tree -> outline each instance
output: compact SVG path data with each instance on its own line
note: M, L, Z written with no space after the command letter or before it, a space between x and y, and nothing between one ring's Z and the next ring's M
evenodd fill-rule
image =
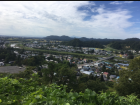
M98 79L95 80L97 81L91 80L87 81L87 88L92 90L93 91L97 92L95 93L101 93L99 92L103 90L104 92L107 88L104 82L102 82Z
M118 54L118 51L116 49L115 54Z
M49 84L53 83L55 76L54 76L57 71L57 67L58 65L57 64L53 62L49 62L48 64L48 68L46 68L42 69L43 75L43 79L45 82L46 83L51 83Z
M115 88L120 95L128 95L133 93L136 94L140 99L140 78L139 80L140 76L140 57L138 57L132 60L131 61L129 65L129 68L126 70L124 70L120 71L120 77L115 85Z
M103 74L101 74L101 81L104 81Z
M103 65L102 70L102 72L106 72L106 67L107 66Z
M133 59L134 57L134 55L130 55L129 54L128 59Z

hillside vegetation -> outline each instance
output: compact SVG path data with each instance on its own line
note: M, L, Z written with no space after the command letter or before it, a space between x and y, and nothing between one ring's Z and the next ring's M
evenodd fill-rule
M112 42L110 47L121 50L123 49L127 49L140 50L140 39L136 38L131 38L129 39L124 39L126 40Z
M82 41L78 39L73 39L73 40L66 42L61 42L62 45L64 45L76 47L91 47L100 48L104 48L102 44L101 46L101 43L96 41Z
M64 85L58 86L59 85L52 84L47 86L43 85L39 85L39 83L37 80L37 75L35 74L33 74L31 79L27 80L21 78L17 80L18 79L12 79L8 77L6 77L0 78L0 104L3 105L8 105L6 104L15 105L131 105L138 105L140 104L140 100L135 97L137 96L131 95L126 96L128 97L119 96L115 93L113 92L109 92L98 94L96 92L89 90L91 89L86 89L84 93L80 92L79 93L71 91L70 92L66 92L66 88L68 88Z

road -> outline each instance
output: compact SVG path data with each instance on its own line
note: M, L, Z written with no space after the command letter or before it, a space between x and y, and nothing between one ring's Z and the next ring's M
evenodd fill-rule
M2 66L4 67L0 67L0 73L19 73L21 70L21 72L25 70L26 68L27 67L22 67L21 69L17 66Z
M116 56L109 56L111 57L104 58L100 60L92 62L93 63L87 63L76 65L79 66L85 66L86 65L93 66L94 63L97 63L102 61L105 60L111 59L112 58Z

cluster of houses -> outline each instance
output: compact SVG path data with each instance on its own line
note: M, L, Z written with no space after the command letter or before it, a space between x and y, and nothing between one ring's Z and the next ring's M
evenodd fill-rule
M23 45L27 47L34 48L42 48L42 46L53 45L51 46L60 44L60 42L41 42L35 41L31 43L24 43Z
M83 74L91 75L91 74L100 78L102 74L105 81L111 81L120 77L116 75L109 74L109 72L102 72L102 68L104 64L107 70L114 68L112 67L116 67L118 71L123 69L124 67L126 70L129 65L127 61L126 60L125 64L123 63L119 63L113 64L106 61L94 62L90 61L90 63L89 64L87 59L78 58L74 57L71 55L58 55L43 53L44 58L45 56L46 61L50 62L54 61L52 62L58 63L58 62L51 59L47 59L51 56L54 56L52 57L62 60L60 61L66 60L73 64L77 64L78 69L76 70L77 72L77 77ZM106 51L102 49L93 48L83 47L75 47L71 46L59 45L61 43L50 43L34 41L33 43L25 43L24 45L28 47L37 48L41 48L43 46L48 46L47 47L47 49L52 50L62 51L73 52L81 52L86 54L105 55L112 54L112 52L110 51ZM20 57L25 59L32 56L38 56L39 54L39 52L25 51L21 54L17 51L14 51L14 52L18 57L20 54ZM126 54L120 56L123 58L127 58L128 55ZM4 66L4 63L2 62L0 62L0 66ZM43 68L47 68L47 65L43 65ZM99 58L97 59L101 60L104 58ZM94 50L94 53L91 53L92 50ZM120 60L114 59L115 61L119 61ZM131 52L135 53L135 51L133 51ZM15 47L15 45L12 46ZM46 45L51 45L49 46Z
M15 51L13 52L17 55L15 56L19 56L19 54L21 58L25 59L32 56L38 56L39 52L26 51L23 52L23 54L21 54L17 51Z
M82 74L92 75L91 74L100 78L101 78L101 75L103 75L104 80L107 81L114 81L112 80L117 79L120 77L117 75L112 74L114 75L110 74L108 73L110 72L102 72L102 68L104 64L105 66L107 71L110 69L114 68L112 67L117 67L115 68L119 71L120 69L121 71L124 66L127 70L127 66L128 68L129 64L118 63L114 64L108 62L102 61L100 62L95 62L91 64L86 63L86 65L77 65L78 67L77 73L78 72L77 74L79 75Z
M98 55L96 54L101 55L107 55L112 53L110 51L106 51L102 49L95 48L83 47L76 47L63 45L59 45L60 43L61 42L57 42L53 43L55 42L50 43L44 42L40 42L40 43L36 41L35 41L31 43L24 43L24 46L32 48L42 48L42 46L47 49L50 50L62 51L69 52L78 52L86 54L93 54ZM91 51L94 50L94 53L90 53L90 51ZM48 45L50 46L47 46Z

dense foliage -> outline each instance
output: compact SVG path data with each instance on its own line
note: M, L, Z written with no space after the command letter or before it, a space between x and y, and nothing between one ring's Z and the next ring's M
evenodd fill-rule
M139 80L140 76L140 57L136 58L132 60L131 61L129 65L129 68L126 70L124 70L120 71L120 77L115 85L115 88L119 94L120 95L124 95L122 96L128 95L133 93L139 97L140 99L140 78Z
M113 48L121 50L122 49L129 49L138 50L136 51L140 50L140 39L136 38L129 38L131 39L127 39L119 41L115 41L111 43L111 47L113 47ZM130 46L130 47L129 48L129 46Z
M16 60L16 54L14 53L14 49L13 48L9 48L5 49L4 48L0 48L0 60L3 59L4 59L6 63L10 61Z
M82 41L78 39L74 39L72 40L67 42L63 42L60 44L64 45L76 47L92 47L99 48L103 48L103 44L102 46L99 42L95 41Z
M108 38L103 39L97 38L99 39L94 38L90 38L82 37L80 38L76 38L79 39L81 41L93 41L101 43L102 45L106 45L114 41L118 41L122 39L106 39ZM52 40L65 41L70 41L76 39L68 36L62 35L64 36L51 35L44 38L47 40Z
M124 97L118 96L116 93L112 92L110 94L110 92L98 94L96 92L92 91L89 89L87 89L83 92L79 92L79 93L71 91L70 92L66 92L66 86L64 85L59 86L54 84L48 85L49 86L42 85L40 86L36 80L38 78L37 75L33 74L31 79L27 80L20 78L19 80L15 79L12 79L8 77L0 78L0 104L3 105L8 105L6 104L15 105L131 105L136 105L140 104L140 100L135 97L137 96L131 95Z
M42 65L45 61L45 57L43 56L34 56L29 58L28 58L24 60L23 59L23 64L30 66L35 66Z

